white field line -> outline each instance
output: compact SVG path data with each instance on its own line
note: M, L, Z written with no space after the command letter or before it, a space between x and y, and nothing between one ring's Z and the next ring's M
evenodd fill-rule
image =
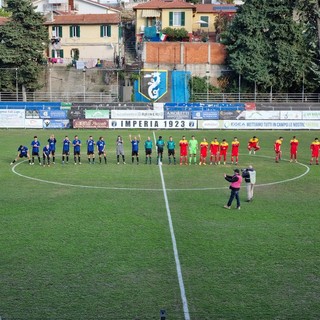
M184 318L186 320L190 320L190 316L189 312L187 299L185 291L184 283L182 273L179 257L176 240L173 226L170 208L167 195L167 192L164 179L161 162L160 164L160 161L158 165L159 167L160 175L162 184L162 188L164 197L168 220L170 231L172 242L177 273L181 296L183 306ZM156 139L155 132L153 132L153 134L155 145L156 143Z
M17 162L12 168L12 172L17 175L26 179L32 180L45 183L56 185L71 187L93 189L117 190L140 191L162 191L162 189L156 188L139 188L117 187L97 186L93 186L74 184L66 183L46 180L28 176L20 173L15 170L17 166L24 162L28 160L23 160L25 161ZM261 184L256 184L255 187L259 187L270 186L278 184L285 183L299 179L309 173L310 167L302 163L298 162L297 165L300 165L306 168L306 171L300 175L292 178ZM205 187L201 188L177 188L173 189L167 188L166 191L198 191L215 190L219 190L228 189L228 187ZM255 157L270 158L274 159L272 157L255 155ZM288 161L290 160L283 159L280 161Z

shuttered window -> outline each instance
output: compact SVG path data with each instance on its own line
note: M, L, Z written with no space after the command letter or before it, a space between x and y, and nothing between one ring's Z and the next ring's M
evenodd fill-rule
M169 26L185 26L185 12L169 12Z
M209 17L207 16L200 16L200 22L201 20L200 27L208 27L209 25L208 20L209 22Z
M80 36L80 26L76 25L72 25L74 26L70 26L70 38L75 38L75 37L79 38Z
M62 33L62 26L52 26L52 35L53 37L57 37L62 38L63 34Z
M101 25L100 28L100 37L111 37L111 25Z
M52 58L64 58L64 54L63 50L52 50Z

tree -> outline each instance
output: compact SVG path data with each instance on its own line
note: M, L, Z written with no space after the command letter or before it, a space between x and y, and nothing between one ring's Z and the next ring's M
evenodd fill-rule
M305 41L308 45L308 53L312 56L312 60L310 64L305 72L304 77L304 83L306 87L314 90L319 89L320 77L320 19L319 0L297 0L297 8L296 12L297 18L303 26L303 34Z
M311 62L312 57L307 48L307 44L303 35L303 26L300 21L294 18L295 1L291 0L246 0L244 5L240 6L234 19L227 29L222 35L222 42L226 45L228 54L228 61L231 68L244 79L253 84L256 84L260 90L268 91L270 89L281 92L288 92L297 90L301 88L305 72Z
M3 8L0 8L0 17L9 17L10 15L10 13Z
M226 30L228 26L231 22L234 16L228 13L222 12L218 14L215 19L214 24L216 35L216 41L219 42L220 40L220 34Z
M210 84L207 77L203 77L193 76L195 77L191 77L189 81L189 87L191 94L190 101L196 101L197 98L196 98L195 94L204 94L205 92L212 93L219 92L219 89Z
M48 43L48 32L45 26L43 25L44 19L41 14L35 12L30 0L7 0L7 11L11 13L11 17L7 23L0 27L0 67L4 72L0 72L0 90L14 91L16 83L22 88L28 91L33 91L40 87L38 80L42 65L44 61L44 53ZM15 74L10 70L17 70L18 79L15 79Z

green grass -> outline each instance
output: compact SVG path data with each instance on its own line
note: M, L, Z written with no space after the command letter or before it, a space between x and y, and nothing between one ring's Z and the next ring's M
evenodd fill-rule
M57 319L62 320L85 319L159 319L160 308L167 310L167 320L184 319L183 309L159 167L155 165L144 165L144 148L140 148L140 165L131 165L129 135L140 133L132 131L54 131L58 141L58 154L63 136L78 134L83 143L91 133L96 140L102 134L107 142L108 164L88 165L83 147L82 166L62 165L59 155L56 165L50 167L30 166L25 162L18 164L14 169L20 176L14 173L9 163L15 158L17 147L21 144L29 145L36 133L43 145L52 132L41 130L0 130L1 169L0 252L0 316L4 319ZM241 144L239 169L253 164L257 171L257 184L254 203L246 203L245 186L241 192L241 211L223 209L229 195L228 184L223 177L223 173L231 174L234 166L168 166L166 156L162 168L191 319L298 319L319 319L320 287L319 166L308 166L310 156L309 145L318 133L313 132L247 131L156 131L154 135L173 136L177 143L184 133L188 140L194 133L199 141L205 136L210 140L216 136L230 142L236 134ZM125 136L126 165L116 165L115 140L118 134ZM301 164L289 163L289 141L295 133L300 141L298 157ZM280 136L284 136L283 153L284 161L274 164L273 141ZM246 143L254 134L260 138L261 150L255 156L247 154ZM153 131L140 131L143 142ZM271 184L299 176L301 178L281 183Z

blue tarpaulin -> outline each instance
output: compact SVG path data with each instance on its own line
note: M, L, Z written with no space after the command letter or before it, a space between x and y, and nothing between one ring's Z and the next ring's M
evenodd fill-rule
M176 71L172 71L172 81L171 100L172 102L181 103L185 103L189 101L190 95L188 88L189 81L191 77L191 72L187 71L182 71L174 70Z
M144 32L144 36L147 38L155 38L157 35L157 31L156 26L151 26L153 27L145 27Z

